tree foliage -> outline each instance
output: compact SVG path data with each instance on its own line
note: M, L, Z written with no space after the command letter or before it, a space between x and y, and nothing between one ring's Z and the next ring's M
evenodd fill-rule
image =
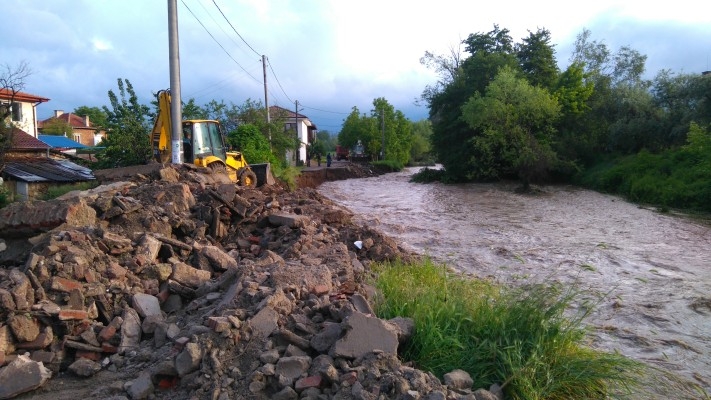
M343 146L351 148L359 142L365 147L365 151L372 160L379 159L396 161L403 166L409 162L412 136L412 124L401 111L395 109L386 99L381 97L373 100L373 108L369 115L361 114L357 107L353 107L352 111L346 119L338 136L338 143Z
M425 119L412 123L412 136L410 154L410 160L414 163L431 163L432 161L430 139L431 141L432 129L432 125L430 121Z
M111 90L107 91L111 108L104 106L103 110L107 116L107 137L103 139L99 146L103 147L102 151L97 154L97 168L109 168L143 164L149 162L151 158L150 130L151 123L149 107L139 103L135 92L129 80L119 78L117 79L119 97Z
M98 107L81 106L74 109L74 114L84 117L88 116L89 118L90 124L98 130L104 129L107 125L107 120L108 116L102 109Z
M271 151L268 140L259 130L254 124L242 124L235 130L228 134L228 143L241 151L249 163L267 163L275 164L279 162Z
M52 118L43 125L42 132L44 134L58 136L65 136L69 138L73 138L73 129L71 125L66 121L62 120L58 118Z
M509 68L503 68L489 86L483 96L476 93L463 107L463 119L474 129L483 133L472 139L475 153L477 167L472 173L475 178L484 179L518 176L526 187L532 182L545 178L554 167L556 156L551 146L554 133L554 124L560 113L560 107L555 98L542 88L533 86L523 79L517 77L514 71Z

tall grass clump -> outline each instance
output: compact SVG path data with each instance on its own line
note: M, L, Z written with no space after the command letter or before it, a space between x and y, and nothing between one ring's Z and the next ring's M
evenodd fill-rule
M415 363L417 367L431 372L440 377L455 369L463 369L472 376L476 388L486 388L495 383L502 385L507 399L592 399L625 398L639 389L647 368L645 364L627 358L619 354L596 351L585 346L585 331L581 325L582 317L568 318L564 315L575 297L574 293L552 286L535 285L523 288L508 288L482 280L470 279L448 272L444 266L436 265L428 259L411 266L397 262L376 267L378 296L376 310L380 318L409 317L415 321L415 331L411 340L401 352L402 357Z
M88 181L82 182L48 187L46 191L40 198L42 200L49 200L53 199L70 192L75 191L81 191L88 190L94 188L98 186L98 181Z

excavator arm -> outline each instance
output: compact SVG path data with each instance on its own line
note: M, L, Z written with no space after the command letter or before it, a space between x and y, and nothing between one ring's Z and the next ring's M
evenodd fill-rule
M171 96L169 90L160 90L157 95L159 109L151 135L152 139L152 148L154 157L157 162L166 163L171 162L172 155L171 152L171 144L172 124L170 112L171 104Z

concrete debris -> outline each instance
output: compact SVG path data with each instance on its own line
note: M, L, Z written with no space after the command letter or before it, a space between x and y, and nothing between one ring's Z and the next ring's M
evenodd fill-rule
M379 231L352 224L352 214L322 197L313 187L319 178L311 175L300 189L290 191L278 185L265 185L255 189L236 187L190 165L152 167L152 173L136 174L133 182L107 182L96 189L68 194L54 201L13 204L0 210L0 344L0 399L10 398L199 399L253 398L258 399L410 398L414 399L461 398L465 384L453 379L444 385L435 376L406 366L398 358L398 347L411 337L415 324L404 317L386 321L375 317L371 300L376 290L366 284L372 262L411 258ZM64 396L66 376L80 376L85 385ZM344 168L328 174L347 177L367 176ZM361 240L361 249L351 245Z
M22 393L31 391L41 386L47 380L51 377L51 372L40 362L35 362L25 355L19 355L11 362L7 366L0 369L0 399L10 399Z

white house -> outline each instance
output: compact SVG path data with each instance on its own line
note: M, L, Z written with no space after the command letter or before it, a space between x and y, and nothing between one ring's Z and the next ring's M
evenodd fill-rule
M315 124L304 115L278 106L269 106L271 115L282 115L285 119L285 131L293 131L295 130L300 143L300 147L296 153L289 151L286 156L290 164L303 165L306 160L306 146L314 141L317 128Z
M37 138L38 133L37 126L37 112L36 108L39 104L50 101L50 99L22 92L14 92L9 89L0 89L0 107L6 108L11 110L10 120L15 127Z

